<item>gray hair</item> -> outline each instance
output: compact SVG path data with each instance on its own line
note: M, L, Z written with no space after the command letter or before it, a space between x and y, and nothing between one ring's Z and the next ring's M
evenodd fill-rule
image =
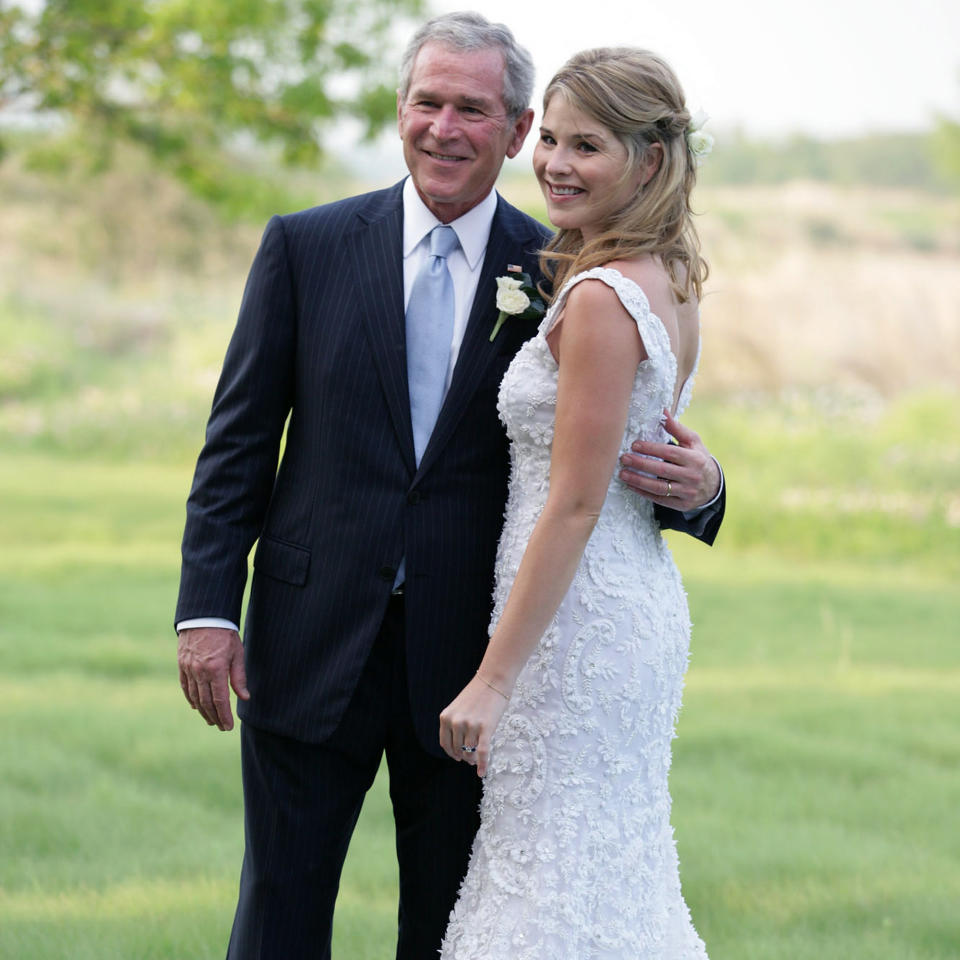
M510 29L502 23L491 23L477 12L456 12L435 17L422 26L414 35L407 46L401 59L399 90L401 100L406 100L415 59L422 47L429 42L435 42L456 50L469 51L497 48L503 55L505 66L503 81L503 100L510 118L515 120L530 106L534 83L534 67L530 53L517 43Z

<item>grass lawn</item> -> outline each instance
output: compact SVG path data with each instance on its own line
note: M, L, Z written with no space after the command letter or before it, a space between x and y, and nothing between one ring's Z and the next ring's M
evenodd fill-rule
M960 600L952 575L931 573L930 563L793 557L720 541L713 550L675 540L675 551L686 577L695 623L694 652L671 778L685 893L712 960L947 959L960 945L960 838L955 819L960 803L960 648L956 642ZM126 461L107 462L20 450L0 461L0 956L33 960L215 959L223 955L235 899L242 843L237 737L209 730L184 703L177 683L171 615L176 590L179 534L190 467ZM343 960L378 960L392 956L396 902L391 820L382 776L367 804L350 854L337 916L335 955ZM731 501L731 541L736 544L742 507Z

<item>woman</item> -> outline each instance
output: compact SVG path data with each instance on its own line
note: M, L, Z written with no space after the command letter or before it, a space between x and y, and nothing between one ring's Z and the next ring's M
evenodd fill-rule
M698 144L677 78L661 59L643 50L601 49L575 55L547 88L534 168L558 232L542 257L556 295L536 337L522 348L503 379L498 407L511 439L512 470L506 520L498 552L492 637L477 675L441 714L440 740L448 755L474 764L485 779L481 827L441 953L442 960L683 960L707 957L681 896L667 782L670 750L688 655L689 619L684 591L648 501L634 496L618 478L617 460L632 438L665 439L664 418L686 407L699 351L698 301L706 274L689 208Z

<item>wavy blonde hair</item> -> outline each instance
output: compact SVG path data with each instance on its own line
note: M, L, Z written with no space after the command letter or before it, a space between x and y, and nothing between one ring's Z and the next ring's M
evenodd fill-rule
M657 170L626 207L611 218L600 235L585 243L578 229L560 230L540 254L541 271L557 293L572 274L618 259L629 259L646 253L659 256L668 271L675 295L681 303L688 301L692 289L699 300L709 267L700 255L700 242L693 223L690 197L696 178L696 163L687 143L686 132L691 119L678 78L663 59L648 51L630 48L599 48L576 53L554 76L544 94L544 111L554 96L561 96L572 106L610 129L627 150L629 156L621 181L629 180L654 143L662 146L662 159Z

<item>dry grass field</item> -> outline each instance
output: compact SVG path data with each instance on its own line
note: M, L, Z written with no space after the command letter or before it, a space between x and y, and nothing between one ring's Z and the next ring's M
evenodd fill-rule
M703 188L695 197L704 250L713 269L702 308L704 348L698 385L699 397L783 397L796 391L819 396L823 405L859 406L867 413L898 395L940 387L952 391L960 385L960 199L901 190L851 188L800 182L778 187ZM108 417L115 387L128 414L150 392L149 384L103 384L111 359L134 363L142 380L163 379L176 386L179 407L205 404L239 300L244 276L258 240L261 224L224 225L177 186L134 161L92 184L69 171L57 178L26 173L8 160L0 171L0 319L4 348L0 354L0 430L8 435L56 433L57 416L70 422ZM533 179L518 170L505 177L500 189L511 200L543 218L542 202ZM359 189L342 177L317 176L315 201L320 202ZM58 380L39 393L34 388L39 380Z
M960 197L931 196L917 191L846 188L823 183L797 182L783 186L703 188L694 198L704 252L712 270L702 308L704 349L697 389L702 393L778 392L795 388L837 390L862 397L886 398L935 385L960 387ZM503 189L508 198L543 217L542 203L536 186L518 178L508 180Z

